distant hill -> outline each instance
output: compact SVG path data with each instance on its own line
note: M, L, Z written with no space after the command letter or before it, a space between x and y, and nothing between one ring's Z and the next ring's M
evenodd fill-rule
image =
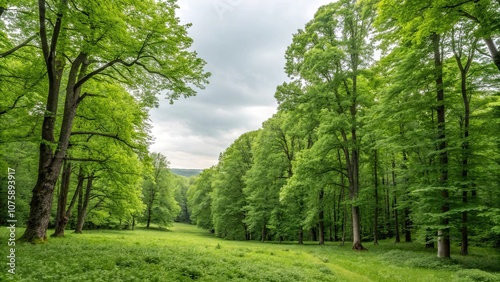
M174 168L170 168L170 171L175 174L187 177L195 176L199 174L204 170L202 169L184 169Z

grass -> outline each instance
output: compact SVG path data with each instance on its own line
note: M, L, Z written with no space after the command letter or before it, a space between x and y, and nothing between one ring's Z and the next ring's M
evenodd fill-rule
M16 245L16 276L8 274L6 264L2 262L3 270L0 274L0 281L12 280L21 281L194 281L360 281L500 281L500 253L482 248L472 248L470 256L464 257L458 255L458 249L454 249L453 259L449 260L436 259L434 250L425 250L421 245L383 241L378 247L366 242L369 252L354 252L347 246L341 247L334 243L329 243L325 246L319 246L312 242L302 246L292 242L280 244L274 243L246 242L229 241L215 238L209 233L196 227L182 224L176 224L169 230L151 230L139 228L134 231L87 231L83 234L74 234L68 231L65 238L51 238L48 243L36 245L20 244ZM7 229L2 227L0 234L6 246ZM2 256L6 262L7 247L5 247ZM19 234L23 231L18 229Z

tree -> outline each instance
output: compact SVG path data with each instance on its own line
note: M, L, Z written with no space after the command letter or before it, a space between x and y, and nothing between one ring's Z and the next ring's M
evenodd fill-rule
M39 171L30 206L30 214L27 227L22 237L25 241L34 242L46 239L46 231L49 220L54 188L67 151L76 112L81 101L98 93L88 92L87 83L98 79L118 82L133 90L135 96L154 104L154 94L160 91L166 91L168 98L172 101L182 95L191 96L196 94L191 85L202 87L209 75L202 70L204 62L196 57L196 53L187 51L192 41L187 35L186 26L181 25L175 15L176 5L174 1L162 2L149 1L145 2L123 1L104 3L78 1L70 3L66 0L52 1L39 0L38 5L38 18L37 27L48 80L45 114L41 133ZM64 89L64 103L62 122L57 123L59 92ZM147 90L141 89L140 85L148 85ZM33 22L27 22L26 26L34 26ZM54 134L59 128L59 135Z
M195 223L198 226L213 231L212 214L212 199L213 183L215 179L216 171L216 167L212 167L202 171L200 175L196 177L193 184L189 188L188 193L188 207L191 212L190 216L191 222Z
M174 220L180 211L180 208L174 197L175 189L175 177L168 169L169 162L167 160L165 156L160 153L151 153L152 175L146 178L143 189L143 197L146 207L144 216L144 220L146 223L146 228L150 228L150 223L156 223L162 226L169 226Z
M315 100L320 99L326 103L315 103L320 107L315 110L322 113L327 122L321 123L330 126L323 131L330 133L331 138L336 139L341 146L344 157L348 178L350 197L354 202L352 209L353 235L353 249L360 250L364 249L361 243L360 214L359 207L356 201L360 190L359 169L360 142L358 132L360 126L358 116L363 99L363 94L359 85L359 78L362 68L368 66L370 61L368 58L371 52L368 44L370 27L373 16L371 7L357 4L353 1L340 1L320 8L312 21L307 24L305 30L301 30L294 36L292 45L288 48L286 57L287 61L286 70L289 76L294 76L306 81L312 94Z
M255 131L246 133L239 137L230 147L225 150L220 159L217 168L216 177L213 183L212 202L212 217L214 229L217 236L229 239L250 239L250 234L245 220L248 212L245 208L247 204L243 190L245 189L244 176L250 168L252 163L252 154L251 147L258 132Z

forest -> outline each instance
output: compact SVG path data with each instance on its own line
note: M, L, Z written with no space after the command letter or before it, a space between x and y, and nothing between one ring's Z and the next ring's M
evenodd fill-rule
M355 250L365 250L366 242L377 244L380 239L392 238L395 242L419 242L427 248L436 248L438 257L449 258L451 243L461 246L460 255L468 255L470 244L498 248L500 244L499 133L500 129L499 85L500 57L497 49L500 11L498 1L386 1L340 1L321 7L311 21L294 35L285 55L287 64L285 70L291 80L277 87L275 97L279 104L278 112L263 124L261 129L243 134L221 156L218 165L204 171L188 192L192 220L199 226L212 230L219 237L241 240L284 241L296 240L301 245L304 240L349 242Z
M22 232L17 240L26 248L68 236L69 229L78 234L98 229L170 228L174 222L190 223L210 232L213 236L229 240L322 245L346 245L360 255L384 242L416 244L441 259L474 254L472 248L500 250L500 52L500 0L406 0L338 0L319 8L312 19L294 34L285 54L285 72L289 79L276 87L277 112L257 130L244 133L220 155L218 164L186 178L171 172L167 156L149 149L153 141L149 112L165 97L170 103L193 96L208 84L211 74L205 70L205 62L193 49L187 28L176 15L177 1L0 0L0 163L1 225L15 224Z

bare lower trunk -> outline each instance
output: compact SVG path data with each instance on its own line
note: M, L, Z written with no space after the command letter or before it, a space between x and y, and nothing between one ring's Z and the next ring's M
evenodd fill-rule
M411 230L412 222L410 218L410 211L408 207L407 206L404 210L404 220L405 218L404 224L405 242L412 242Z
M324 245L325 243L325 235L324 216L324 206L323 201L324 195L324 191L322 188L319 194L320 209L319 214L319 220L318 224L319 230L319 243L320 245Z
M352 228L353 238L353 244L352 249L357 251L366 250L362 245L361 242L361 235L360 220L360 216L359 207L357 206L353 206L352 209L352 220L353 224Z
M78 213L77 225L75 231L75 233L82 233L83 228L85 221L86 216L89 203L90 199L90 195L94 178L92 174L88 177L86 189L84 197L82 206Z
M50 236L57 237L64 236L64 231L67 223L69 219L66 215L66 208L68 195L69 191L71 171L71 166L70 162L66 162L62 174L62 178L61 183L58 200L57 213L55 223L55 232Z
M379 207L378 190L378 153L376 149L374 152L374 197L375 203L374 212L373 237L374 235L373 241L374 245L378 245L378 214L379 210L378 205Z
M396 197L394 197L394 202L393 208L394 212L395 224L395 243L400 243L400 239L399 224L399 217L398 213L397 202Z
M468 215L467 211L463 211L465 212L462 212L462 217L461 236L462 236L461 241L461 255L468 255ZM465 205L467 202L467 191L463 191L463 201Z
M449 193L446 187L448 179L448 159L446 139L445 128L445 107L444 102L445 100L444 93L441 51L440 35L434 33L432 37L434 52L434 60L436 72L436 80L437 100L438 104L437 108L438 136L437 140L439 145L440 175L439 182L441 186L441 199L442 203L441 206L442 218L440 224L445 227L439 230L438 231L438 257L443 258L450 258L450 248L449 219L448 213L450 209L448 201L449 201Z
M298 244L303 244L303 229L304 228L300 227L298 235Z

